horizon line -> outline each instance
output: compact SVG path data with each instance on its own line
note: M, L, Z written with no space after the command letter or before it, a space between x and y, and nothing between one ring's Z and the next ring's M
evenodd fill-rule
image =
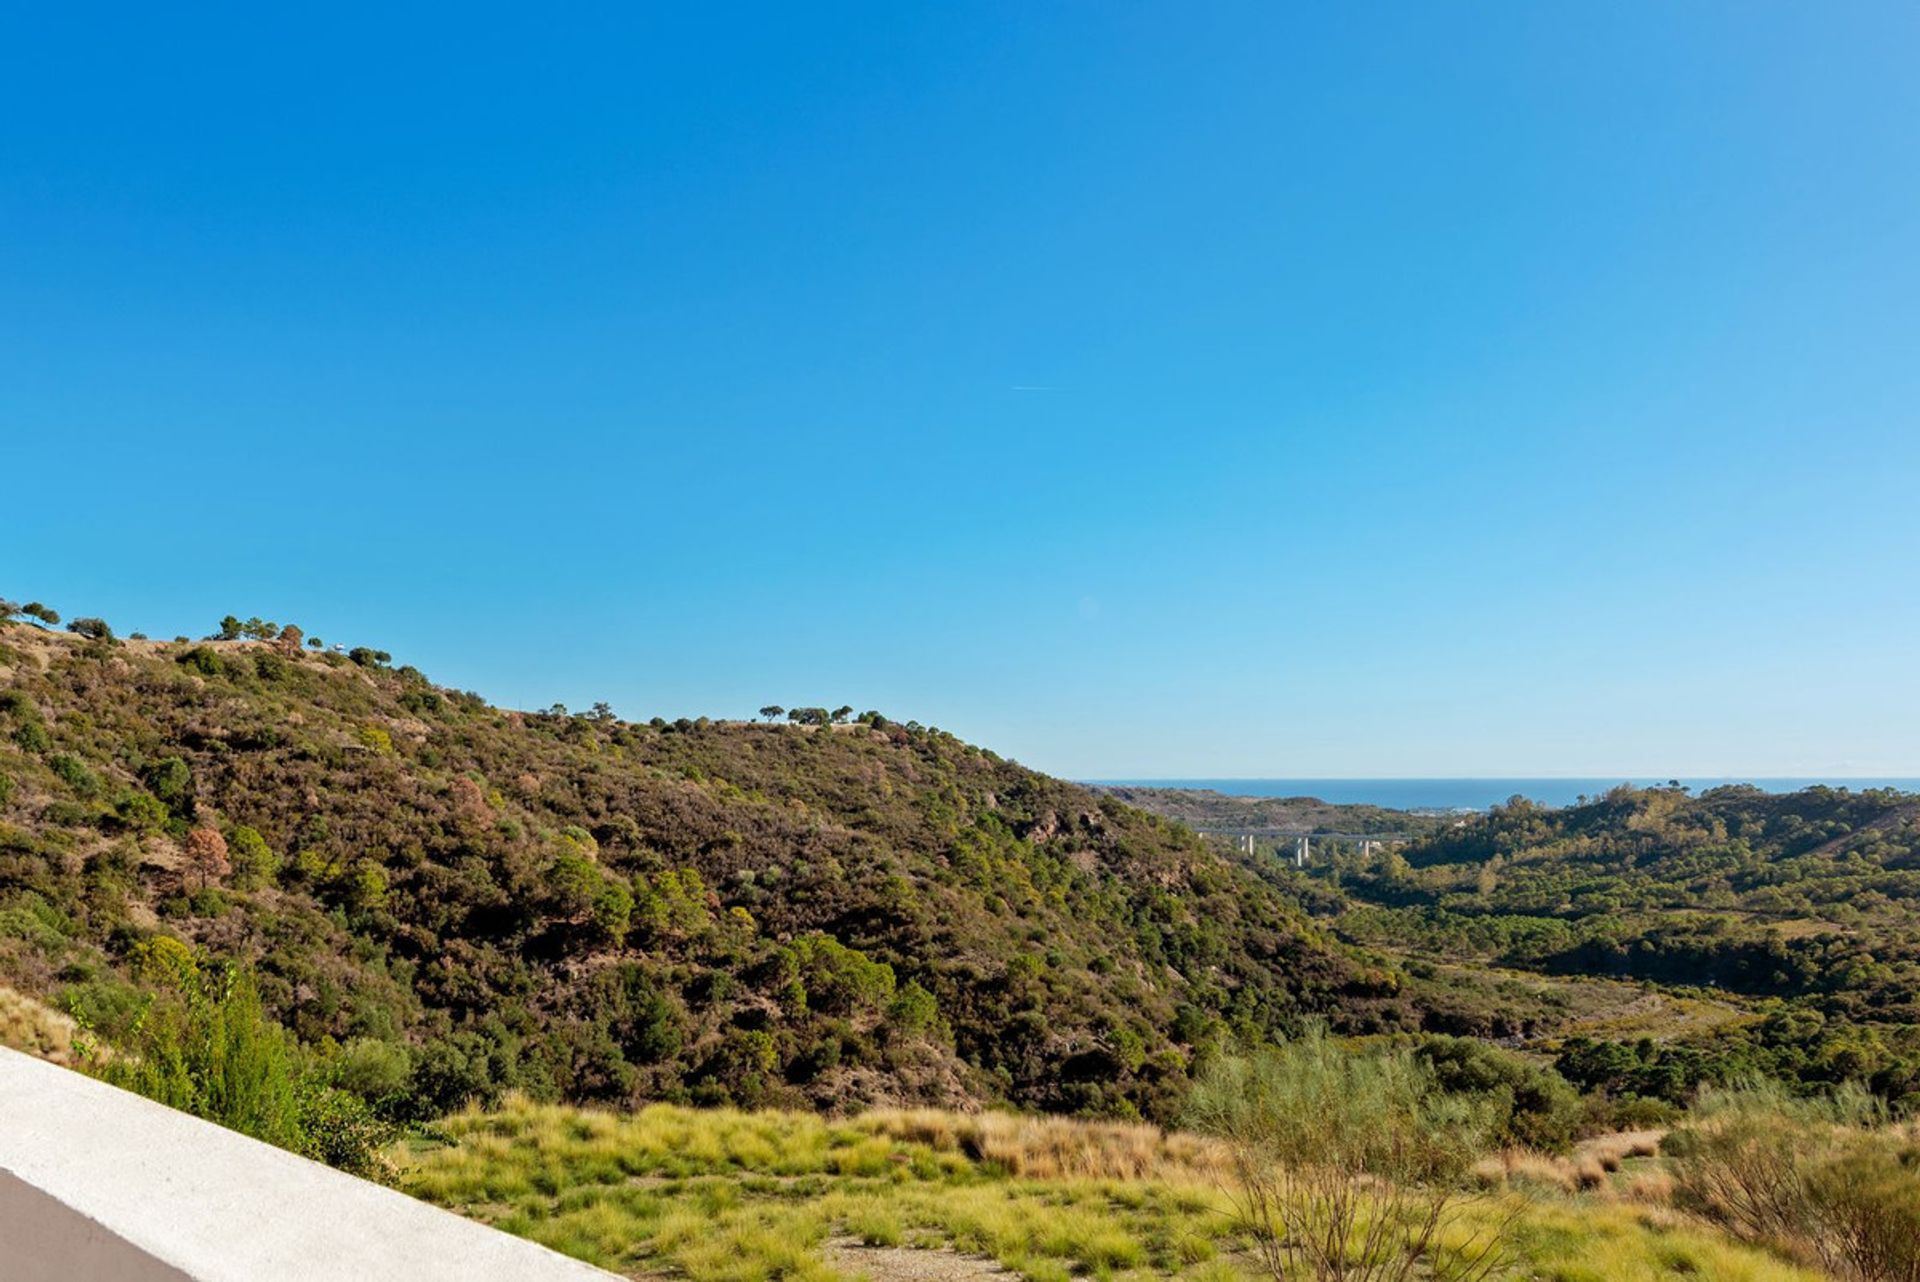
M1920 783L1920 772L1909 774L1877 772L1849 773L1826 771L1769 774L1640 772L1616 776L1610 773L1544 774L1411 775L1233 775L1155 776L1139 775L1099 777L1077 776L1075 781L1090 784L1139 784L1185 782L1457 782L1532 781L1574 782L1618 778L1624 783L1637 779L1712 780L1767 782L1832 779L1839 780L1892 780Z

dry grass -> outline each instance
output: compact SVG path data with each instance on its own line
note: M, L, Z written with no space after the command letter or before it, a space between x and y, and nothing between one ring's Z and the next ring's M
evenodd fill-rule
M495 1113L465 1112L441 1124L451 1144L415 1147L400 1158L406 1190L606 1267L653 1274L664 1269L699 1282L823 1281L834 1276L824 1251L836 1236L876 1246L943 1247L992 1259L1038 1282L1143 1270L1168 1277L1199 1269L1231 1250L1233 1227L1214 1188L1176 1156L1189 1142L1148 1128L1089 1126L1001 1116L885 1113L837 1123L810 1114L651 1107L621 1116L516 1102ZM1035 1169L1136 1170L1156 1162L1165 1178L1034 1176Z
M1032 1282L1253 1281L1260 1276L1219 1182L1219 1151L1208 1141L1151 1127L993 1114L888 1111L837 1122L808 1114L650 1107L625 1115L514 1102L494 1113L466 1112L444 1120L442 1142L416 1142L399 1157L402 1188L617 1272L698 1282L842 1282L859 1253L833 1244L938 1249L977 1259L984 1282L993 1262ZM1653 1178L1657 1164L1628 1158L1637 1143L1622 1139L1600 1146L1630 1163L1610 1191L1579 1193L1569 1186L1573 1160L1511 1154L1511 1196L1478 1198L1446 1232L1463 1240L1493 1218L1518 1212L1509 1278L1562 1282L1651 1282L1684 1273L1731 1282L1814 1282L1813 1275L1729 1240L1668 1208L1637 1205L1620 1190Z
M73 1035L76 1027L71 1018L35 999L8 987L0 986L0 1044L64 1065L71 1064Z
M1655 1166L1632 1172L1616 1186L1619 1195L1626 1200L1650 1206L1671 1206L1677 1184L1672 1172L1663 1166Z
M1666 1132L1658 1129L1610 1133L1583 1141L1575 1149L1576 1158L1592 1160L1609 1173L1621 1170L1624 1161L1635 1158L1649 1158L1657 1155Z
M1223 1147L1210 1139L1143 1124L1094 1122L1003 1113L958 1114L931 1109L879 1111L862 1116L856 1124L890 1137L999 1166L1013 1177L1049 1180L1217 1180L1229 1174L1232 1165Z
M1606 1134L1580 1142L1569 1157L1511 1148L1483 1159L1473 1167L1473 1175L1484 1187L1508 1187L1576 1193L1610 1193L1648 1202L1665 1173L1644 1169L1628 1171L1627 1162L1657 1157L1665 1133L1656 1129ZM1637 1193L1627 1193L1633 1186L1641 1190Z
M1582 1188L1573 1163L1566 1158L1529 1149L1510 1148L1483 1158L1472 1167L1472 1175L1485 1188L1509 1187L1523 1191L1554 1191L1571 1194Z

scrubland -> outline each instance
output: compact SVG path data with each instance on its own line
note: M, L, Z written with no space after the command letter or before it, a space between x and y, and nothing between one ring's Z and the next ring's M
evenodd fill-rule
M1920 987L1920 798L1888 791L1625 788L1556 812L1518 802L1299 871L908 720L803 707L784 725L500 709L362 645L339 653L292 627L229 617L204 641L117 640L104 621L0 607L0 1040L629 1274L731 1282L834 1277L1194 1278L1386 1282L1691 1277L1920 1282Z
M1155 1127L926 1110L873 1112L839 1122L797 1112L710 1110L658 1105L625 1115L513 1101L497 1112L467 1111L444 1120L433 1139L414 1140L397 1159L407 1191L620 1273L717 1282L836 1279L862 1273L910 1276L886 1248L955 1252L970 1257L982 1277L996 1264L1032 1280L1181 1278L1222 1282L1266 1277L1233 1209L1231 1162L1218 1141ZM1615 1151L1601 1144L1571 1159L1533 1158L1552 1178L1499 1177L1464 1198L1455 1241L1513 1216L1497 1275L1590 1282L1690 1276L1751 1282L1790 1282L1822 1276L1775 1252L1740 1242L1646 1188L1660 1160L1644 1154L1646 1137L1629 1137ZM1590 1159L1606 1178L1586 1187L1557 1173Z

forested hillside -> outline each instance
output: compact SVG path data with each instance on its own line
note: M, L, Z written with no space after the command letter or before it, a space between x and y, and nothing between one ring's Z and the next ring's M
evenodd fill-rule
M1619 789L1586 804L1555 810L1517 800L1477 820L1363 859L1349 856L1315 872L1312 883L1342 936L1427 958L1522 968L1550 975L1622 978L1713 991L1743 1004L1752 1017L1705 1038L1673 1037L1621 1045L1574 1042L1561 1050L1560 1069L1582 1087L1683 1099L1700 1083L1756 1070L1814 1085L1859 1079L1894 1101L1920 1098L1920 797L1897 792L1816 788L1781 796L1738 785L1691 796L1682 788Z
M1439 1276L1595 1276L1574 1264L1603 1250L1632 1276L1812 1278L1762 1250L1864 1282L1907 1278L1915 1171L1912 1129L1888 1122L1917 1097L1914 800L1891 794L1624 791L1564 812L1516 804L1304 871L1008 761L927 726L803 707L794 721L623 721L609 710L504 711L367 649L324 650L291 629L230 619L208 640L117 639L98 619L56 633L48 609L0 629L0 1034L164 1101L613 1267L715 1282L877 1271L880 1249L968 1252L1042 1282L1125 1270L1198 1282L1298 1275L1294 1233L1249 1207L1322 1216L1334 1243L1392 1224L1367 1257ZM1750 1153L1792 1156L1767 1169L1782 1215L1751 1232L1723 1177ZM973 1112L1001 1102L1032 1110L1185 1123L1205 1134ZM684 1102L843 1113L688 1111Z
M251 972L265 1008L343 1083L393 1116L426 1116L515 1087L539 1098L849 1105L875 1101L1012 1104L1057 1111L1168 1116L1196 1051L1236 1033L1257 1040L1321 1011L1355 1032L1448 1022L1418 1005L1394 974L1360 965L1320 934L1282 891L1177 826L918 725L869 714L846 724L622 721L607 711L516 713L446 688L368 648L343 654L302 646L297 628L256 639L120 640L95 619L65 634L20 620L0 630L0 981L67 1010L111 1045L194 973L230 959Z

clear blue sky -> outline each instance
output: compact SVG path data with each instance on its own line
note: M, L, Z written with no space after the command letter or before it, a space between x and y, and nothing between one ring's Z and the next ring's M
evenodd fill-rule
M1920 774L1920 10L1909 4L1030 4L515 6L6 5L0 35L0 591L162 635L205 632L227 611L293 620L331 640L381 645L440 679L519 707L609 699L624 716L741 715L768 701L878 706L1067 775Z

